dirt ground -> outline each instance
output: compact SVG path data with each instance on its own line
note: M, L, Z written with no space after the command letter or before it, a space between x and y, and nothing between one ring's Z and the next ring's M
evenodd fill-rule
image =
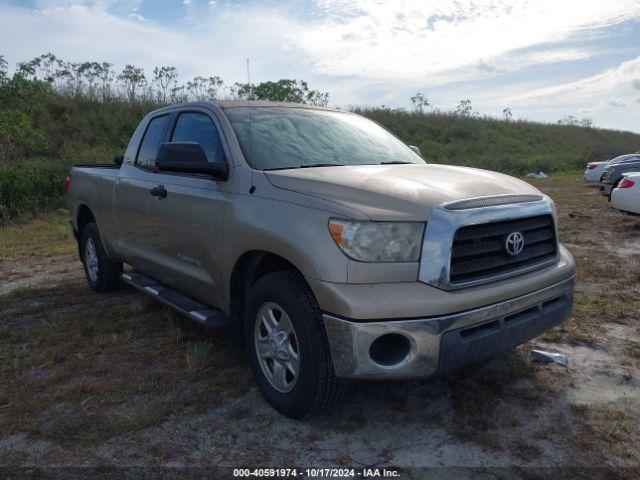
M243 351L231 347L227 333L208 333L129 288L102 297L89 291L62 211L45 215L26 225L0 229L0 466L10 470L16 467L132 467L189 474L192 467L235 466L401 466L407 478L423 478L421 467L475 467L459 473L463 476L489 478L540 478L548 476L542 467L580 467L579 476L640 478L640 218L613 210L595 188L586 186L578 174L531 181L557 201L561 239L573 253L578 263L576 304L570 321L510 354L441 379L396 383L355 383L338 406L320 416L299 422L284 418L268 407L255 386ZM570 365L530 363L529 353L533 346L569 355ZM605 476L598 468L609 467Z

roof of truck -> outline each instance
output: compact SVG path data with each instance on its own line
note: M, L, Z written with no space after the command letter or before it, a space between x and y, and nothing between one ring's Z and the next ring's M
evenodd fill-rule
M336 108L318 106L307 104L283 102L276 102L257 100L253 100L249 101L245 100L221 100L217 101L201 101L178 103L167 105L153 111L155 112L167 109L172 109L178 107L191 107L196 106L205 107L209 107L214 105L220 108L247 107L279 107L298 108L322 110L335 111L343 111Z
M245 100L222 100L220 101L211 102L222 108L241 107L283 107L306 108L333 110L331 108L306 104L286 102L277 102L258 100L253 100L249 101Z

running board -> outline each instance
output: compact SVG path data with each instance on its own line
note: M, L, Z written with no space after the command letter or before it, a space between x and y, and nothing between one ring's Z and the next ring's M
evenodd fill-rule
M230 322L227 316L220 310L210 308L195 301L169 288L150 278L134 272L123 272L120 276L122 280L137 289L155 298L159 301L191 319L196 321L208 329L220 329L229 326Z

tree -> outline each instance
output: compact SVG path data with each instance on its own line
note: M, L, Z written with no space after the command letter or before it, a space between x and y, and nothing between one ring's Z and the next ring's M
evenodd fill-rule
M55 72L61 62L56 56L51 53L47 53L35 58L29 62L34 69L34 76L36 79L44 81L50 84L54 82L55 76Z
M102 67L100 63L94 62L85 62L83 64L82 73L87 80L88 88L88 95L89 99L94 100L98 81L102 72Z
M0 85L6 83L8 75L8 64L6 60L3 55L0 55Z
M166 104L168 94L170 93L177 82L178 73L176 67L170 66L163 66L161 67L155 67L153 73L154 74L153 83L159 88L158 99L161 103Z
M26 80L35 79L36 71L36 66L33 60L26 62L19 62L17 66L16 73L17 75Z
M99 65L98 72L98 77L101 83L100 90L102 101L108 100L111 96L111 84L114 78L114 74L112 70L111 71L112 64L107 62L103 62Z
M237 82L232 86L230 88L230 94L232 98L240 99L244 100L248 100L252 99L251 94L252 85L248 83L241 83Z
M187 82L186 89L189 97L197 101L214 100L217 98L218 92L224 83L219 76L207 77L198 76L191 81Z
M83 95L84 91L84 82L83 82L86 71L89 69L91 64L88 62L72 62L63 64L63 72L66 78L69 92L72 96L79 97Z
M277 81L268 81L255 85L236 83L232 90L232 94L237 97L243 99L250 99L265 100L279 102L302 103L323 106L327 106L329 96L328 92L323 92L309 89L308 85L304 80L281 79Z
M172 103L178 103L187 102L188 98L186 91L186 87L183 85L179 85L181 86L175 85L171 90L170 94L170 98Z
M502 112L504 117L505 121L511 121L513 117L511 109L509 107L505 107Z
M423 113L424 109L429 107L430 103L426 97L421 93L419 92L410 99L412 104L413 104L414 110L421 114Z
M469 99L462 99L456 108L454 112L454 114L461 116L471 116L473 113L471 102Z
M146 78L142 68L127 64L117 78L122 84L125 90L125 92L131 104L136 102L136 92L146 84Z
M589 117L584 117L580 122L580 126L584 127L589 128L593 127L593 120Z

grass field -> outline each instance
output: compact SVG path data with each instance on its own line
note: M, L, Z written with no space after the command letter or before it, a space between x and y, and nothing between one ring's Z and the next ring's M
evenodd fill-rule
M576 302L570 321L510 354L441 379L396 383L355 383L339 406L317 417L300 422L281 417L265 403L253 381L243 351L231 347L227 333L208 333L129 288L101 297L87 288L63 211L43 215L28 224L0 228L0 466L138 466L150 471L219 465L292 465L324 467L346 465L403 465L409 478L419 478L413 469L422 466L504 467L501 478L521 475L537 479L536 466L578 466L585 478L597 473L596 467L611 467L606 474L636 480L640 463L640 301L640 218L615 211L575 174L530 181L554 198L558 207L561 239L573 253L578 264ZM529 362L528 353L533 345L570 355L569 367Z

